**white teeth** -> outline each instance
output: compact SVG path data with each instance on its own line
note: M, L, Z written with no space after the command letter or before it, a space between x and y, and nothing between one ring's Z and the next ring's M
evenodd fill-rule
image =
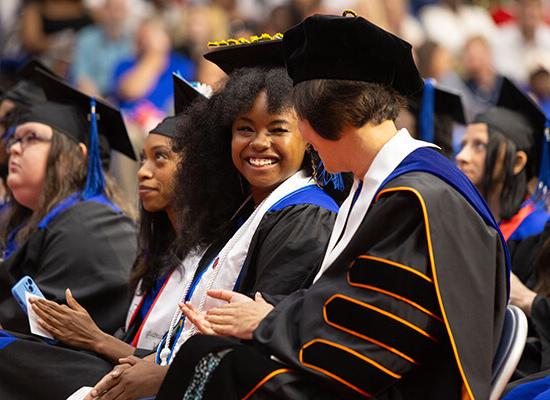
M266 159L254 158L250 158L249 161L250 164L254 166L264 166L271 165L277 162L273 159Z

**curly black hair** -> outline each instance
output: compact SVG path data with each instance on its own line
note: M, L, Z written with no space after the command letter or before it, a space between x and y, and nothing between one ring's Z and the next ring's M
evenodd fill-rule
M238 69L225 81L225 85L208 100L197 101L190 106L180 121L177 137L174 142L174 150L181 153L181 159L175 179L176 211L178 223L180 254L186 255L191 251L211 244L228 232L231 217L249 195L248 183L242 179L231 158L231 128L236 117L250 110L259 93L266 91L269 113L276 114L292 108L292 83L284 68L267 69L257 67ZM309 154L306 153L302 166L310 175L312 171Z

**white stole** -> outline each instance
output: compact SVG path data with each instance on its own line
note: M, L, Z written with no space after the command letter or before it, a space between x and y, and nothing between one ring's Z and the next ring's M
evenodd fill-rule
M180 266L171 273L155 298L132 343L137 347L142 349L151 350L155 349L158 344L168 330L174 310L181 298L182 294L185 290L189 281L193 278L202 254L196 254L196 253L185 258ZM125 327L127 331L131 323L135 318L146 294L137 295L135 293L128 311ZM142 284L140 280L138 287Z
M332 264L347 246L355 234L366 214L378 189L383 182L409 154L421 147L438 147L430 143L414 139L410 135L406 129L400 129L395 136L386 143L378 153L364 177L360 194L352 207L352 202L360 181L356 178L349 195L340 208L321 267L314 280L315 283Z
M314 185L311 178L303 171L299 171L281 184L265 199L259 205L221 250L219 254L204 273L196 286L190 301L194 308L203 312L227 303L207 296L206 291L213 289L233 290L249 250L252 239L266 212L281 199L300 189L309 185ZM172 352L171 361L183 343L196 332L194 325L186 319L182 332Z

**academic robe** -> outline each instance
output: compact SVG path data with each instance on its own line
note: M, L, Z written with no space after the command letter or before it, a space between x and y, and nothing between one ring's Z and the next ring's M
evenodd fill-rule
M135 224L105 200L77 202L58 212L53 212L42 221L39 228L0 265L0 323L4 329L24 333L29 333L27 316L12 297L11 288L19 279L26 275L31 276L46 298L61 303L65 303L65 289L70 288L74 297L89 313L101 329L108 333L113 333L123 324L129 300L128 285L129 272L136 255L137 247L137 238Z
M185 344L174 361L159 393L157 400L179 399L201 372L194 368L208 355L217 354L221 359L206 383L202 399L345 399L373 397L384 399L485 399L489 396L492 361L500 339L507 296L507 255L496 224L488 224L471 202L440 178L419 168L383 183L356 231L340 254L310 289L298 291L279 302L254 332L253 348L227 339L197 335ZM424 165L432 159L445 163L433 150L421 149L425 154ZM485 204L474 189L477 204ZM462 174L455 174L455 178L464 181ZM445 168L455 169L448 163Z
M510 253L513 273L530 289L534 290L538 282L537 272L535 266L540 251L545 241L550 235L549 215L547 211L535 206L532 201L528 200L522 204L520 209L510 220L502 222L500 226L506 239ZM550 300L543 296L538 295L533 303L532 314L528 319L529 323L529 330L527 342L513 379L519 379L540 371L550 368L550 322Z
M545 210L535 206L531 200L526 200L516 214L508 220L500 223L500 227L507 242L511 258L512 266L512 270L525 285L532 289L536 286L537 282L536 272L534 266L540 247L548 236L550 232L550 225L548 228L549 232L545 232L545 226L550 218L550 214Z
M320 189L315 188L304 198L303 194L290 197L265 214L252 239L236 290L248 294L252 294L259 290L285 295L311 283L321 260L333 226L337 210L337 204ZM30 399L39 400L64 399L83 386L93 386L113 368L113 364L94 354L58 346L50 346L35 338L0 331L0 399L26 400ZM208 266L238 226L238 223L227 235L209 248L200 260L194 278L195 280ZM22 352L35 354L37 362L27 357L21 358ZM126 333L122 338L131 343L132 337ZM277 260L281 261L277 271L272 271ZM246 208L241 215L245 217L251 210ZM33 385L29 385L29 376L33 376ZM20 360L14 365L18 368L13 368L12 360ZM300 261L302 269L292 261ZM168 305L176 310L177 304ZM134 325L128 332L136 330ZM141 357L146 352L138 352Z
M336 202L317 186L310 184L283 198L267 210L261 219L252 237L233 290L252 297L257 292L281 298L311 284L317 272L330 237L338 209ZM248 203L234 219L235 225L227 234L207 250L196 271L191 288L195 286L221 250L244 220L248 219L252 211L252 204ZM181 330L180 326L172 336L169 347L177 350L176 342ZM157 350L157 363L162 363L159 357L161 348L166 347L164 340Z

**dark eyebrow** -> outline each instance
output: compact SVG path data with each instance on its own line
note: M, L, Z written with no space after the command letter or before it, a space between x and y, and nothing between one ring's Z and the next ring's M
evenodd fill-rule
M243 116L236 118L236 121L243 120L249 123L253 124L254 122L253 120L247 117Z
M268 124L270 125L281 124L288 124L289 122L288 120L282 119L277 119L272 121Z
M151 150L153 151L159 149L163 149L171 151L171 147L170 147L166 145L157 145L153 146Z

